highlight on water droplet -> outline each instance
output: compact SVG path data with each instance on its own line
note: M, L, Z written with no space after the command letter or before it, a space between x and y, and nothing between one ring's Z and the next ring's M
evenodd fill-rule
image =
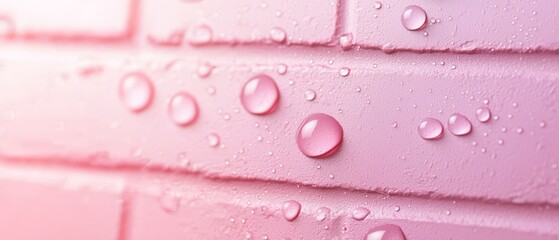
M489 108L485 107L481 107L476 110L476 115L477 119L481 122L486 122L490 120L491 118L491 113Z
M206 139L210 147L217 147L220 143L220 136L216 133L211 133L206 136Z
M304 119L297 131L296 141L299 149L303 154L309 157L316 158L328 157L337 152L337 150L341 147L343 140L343 129L337 120L327 114L319 113L315 113Z
M454 113L456 114L451 115L448 121L448 128L452 134L456 135L457 136L462 136L470 133L472 129L472 127L471 122L463 115L458 113Z
M424 139L429 140L438 139L442 137L443 133L443 127L442 123L438 120L433 118L426 118L421 121L421 122L418 127L419 135Z
M392 224L387 224L379 226L373 228L364 236L363 240L406 240L406 239L400 227L396 225Z
M283 215L286 220L291 221L295 220L298 216L300 212L301 208L301 204L298 202L294 200L290 200L284 203L281 211Z
M343 50L348 50L352 48L353 44L353 36L351 33L347 33L341 35L338 40L340 45Z
M354 209L351 213L352 218L359 221L363 220L370 214L370 210L366 209L368 208L361 207L357 207L359 208Z
M184 92L179 92L172 97L169 102L168 107L168 113L172 121L176 124L180 126L186 126L191 124L197 119L199 110L198 105L196 100L193 96L188 93Z
M135 112L140 112L146 109L151 103L153 99L154 93L154 88L153 84L149 78L142 73L137 72L127 74L123 77L120 83L119 90L119 95L121 100L126 107Z
M195 25L190 27L187 32L186 36L186 40L192 45L195 46L204 45L211 42L213 37L213 32L211 28L207 25L203 24L198 24L200 25Z
M277 43L282 43L286 40L287 36L287 34L284 29L277 27L275 27L270 30L269 36L271 40Z
M423 29L426 25L427 21L427 15L424 9L420 7L415 5L411 5L411 6L406 7L402 15L401 20L401 21L403 25L406 29L411 31L415 31Z
M274 80L268 75L260 74L248 80L243 87L241 94L241 102L245 110L252 114L261 115L268 114L276 110L280 98L280 94L277 86Z
M322 221L326 219L330 214L331 210L329 208L325 207L321 207L319 208L318 208L315 214L315 219L318 221Z

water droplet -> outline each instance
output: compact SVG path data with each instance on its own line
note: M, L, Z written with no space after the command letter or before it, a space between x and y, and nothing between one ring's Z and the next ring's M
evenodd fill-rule
M395 121L391 123L392 128L397 128L398 127L398 123Z
M425 11L425 10L420 7L415 5L411 5L411 6L406 7L402 15L401 20L402 23L407 30L414 31L419 30L425 27L427 22L427 15Z
M194 46L204 45L211 42L213 37L213 33L211 28L207 25L203 24L201 24L189 28L187 32L186 38L189 43Z
M339 75L343 77L347 77L350 73L350 69L346 67L341 67L343 68L339 69Z
M154 87L151 81L148 77L141 73L135 72L137 73L131 73L124 76L120 83L119 89L119 93L121 100L127 108L135 112L140 112L146 109L151 103L153 99L154 91Z
M500 146L501 145L504 143L504 140L500 139L498 139L497 142Z
M274 80L269 76L262 74L254 77L247 81L243 87L241 95L241 101L243 106L249 113L257 115L262 115L270 113L276 110L279 101L280 95L278 88Z
M159 198L159 202L162 208L167 212L171 213L175 212L179 209L181 197L177 192L169 190L166 190L161 194Z
M451 215L451 211L450 210L446 210L445 213L446 215L450 216Z
M353 219L360 221L364 219L370 214L370 210L366 209L368 208L361 207L357 207L359 208L354 209L351 214Z
M199 65L196 71L196 74L201 78L206 78L210 76L214 67L208 63L203 63Z
M457 136L460 136L465 135L471 132L472 128L471 122L464 116L460 114L456 113L452 115L451 115L448 121L448 128L450 132Z
M515 130L517 134L522 134L524 132L523 128L518 128Z
M512 105L513 108L517 108L518 107L518 103L517 102L513 102Z
M433 118L425 118L419 125L418 129L419 133L422 138L427 140L438 139L442 137L443 133L443 127L442 123L438 120Z
M399 212L401 210L400 206L394 206L394 210L395 212Z
M277 43L281 43L285 41L287 36L287 35L284 29L277 27L275 27L270 30L269 36L271 40Z
M281 211L283 215L286 220L291 221L295 220L299 214L301 209L301 205L299 202L292 200L290 200L284 203Z
M206 138L208 143L210 147L217 147L220 143L220 136L216 133L211 133L206 136Z
M387 224L379 226L373 228L364 236L363 240L406 240L406 239L400 227L396 225L390 224Z
M325 207L318 208L315 214L315 219L318 221L322 221L326 219L330 214L331 210L329 208Z
M287 73L288 68L287 65L283 64L279 64L278 66L277 64L277 72L279 75L283 75Z
M192 123L197 119L199 110L198 109L198 105L194 97L188 93L184 92L179 92L172 97L168 105L168 112L171 119L178 125L182 126L186 126Z
M373 3L373 8L378 10L382 8L382 3L377 1Z
M306 156L315 158L326 157L335 153L341 146L343 138L343 129L337 120L327 114L319 113L315 113L303 120L297 131L296 141L299 149Z
M540 128L545 128L547 124L545 121L541 121L539 124Z
M476 115L477 119L481 122L485 122L489 121L491 117L491 113L489 108L485 107L481 107L476 110Z
M342 49L344 50L348 50L352 48L353 44L353 36L351 33L347 33L342 35L339 37L339 43Z
M314 90L308 90L305 92L305 96L306 100L311 101L315 100L316 98L316 94Z

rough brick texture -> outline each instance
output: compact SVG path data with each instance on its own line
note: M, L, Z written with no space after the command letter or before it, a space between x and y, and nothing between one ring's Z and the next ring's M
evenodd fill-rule
M407 239L559 239L559 222L559 96L556 91L559 77L558 33L554 2L518 1L421 2L342 0L276 1L162 0L74 1L58 0L47 3L30 1L0 1L0 214L0 239L361 239L372 228L390 223L399 226ZM317 112L329 114L339 121L344 131L342 147L333 155L323 159L308 158L298 149L295 136L298 126L307 115ZM244 83L260 73L274 78L281 97L276 111L266 115L251 115L244 109L239 96ZM154 84L154 99L144 111L129 111L119 97L119 84L125 75L140 71ZM200 111L194 124L182 127L170 121L167 104L178 91L186 91L196 99ZM407 31L401 24L402 11L408 5L420 5L427 13L427 26L419 31ZM426 117L436 118L444 124L443 138L427 142L418 135L418 124ZM460 112L472 121L473 131L465 136L454 136L446 127L450 115ZM295 221L287 221L281 212L284 202L294 199L303 206ZM492 117L486 124L476 120L476 110L483 105L491 109ZM363 221L352 218L352 212L360 206L371 211ZM208 134L219 134L220 142L213 148L208 141ZM331 209L324 219L316 216L320 208ZM317 95L312 101L305 98L310 89Z

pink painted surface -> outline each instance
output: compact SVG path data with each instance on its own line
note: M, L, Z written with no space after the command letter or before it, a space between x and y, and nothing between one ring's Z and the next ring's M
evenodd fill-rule
M192 0L97 1L89 2L56 0L47 4L28 0L0 2L0 32L4 38L0 45L0 213L0 239L363 239L368 232L371 240L385 229L396 238L420 239L559 239L559 224L559 98L557 92L559 73L558 41L554 2L512 1L435 2L342 0L338 1L242 1ZM442 122L442 129L420 126L423 119ZM125 81L132 72L146 76L139 82ZM271 78L261 83L248 81L263 74ZM409 5L418 5L410 16L401 16ZM313 121L316 112L332 116Z

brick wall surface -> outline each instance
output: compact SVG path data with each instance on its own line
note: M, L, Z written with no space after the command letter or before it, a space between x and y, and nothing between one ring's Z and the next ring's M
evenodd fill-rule
M368 231L388 226L408 239L559 239L559 93L559 57L558 2L507 0L484 1L352 0L235 0L157 0L39 1L0 1L0 239L364 239ZM299 150L296 138L298 127L308 115L319 112L335 117L343 129L343 144L333 155L323 158L308 158ZM239 97L245 82L263 73L275 80L280 96L276 110L266 115L249 114ZM131 111L122 98L122 80L131 74L140 74L152 84L153 95L147 106ZM194 122L182 127L172 122L168 105L173 94L186 91L196 100L199 112ZM427 14L426 25L420 31L408 31L401 23L402 13L410 5L420 6ZM427 117L438 119L445 126L441 139L424 140L418 132L418 124ZM468 117L473 128L466 136L455 136L446 122L456 112ZM489 121L479 121L476 110L485 106L492 112ZM290 208L290 199L301 205L301 210Z

